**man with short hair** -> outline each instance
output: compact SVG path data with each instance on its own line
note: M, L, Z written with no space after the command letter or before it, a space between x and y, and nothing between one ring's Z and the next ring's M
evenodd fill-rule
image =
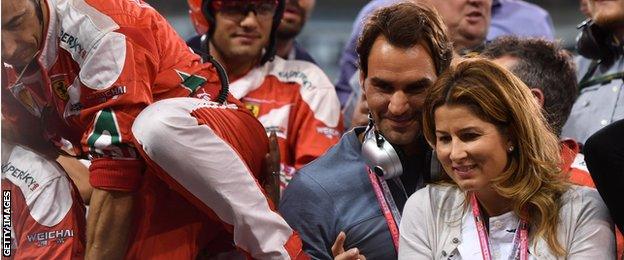
M452 55L452 47L439 14L426 4L406 2L380 9L372 15L365 25L357 49L360 59L361 81L370 109L371 122L368 128L358 127L346 133L337 144L323 156L301 169L285 192L280 205L280 211L289 224L302 235L305 251L315 258L323 259L364 256L370 259L396 259L399 215L408 196L423 185L430 177L430 149L421 135L420 117L426 89L434 83L438 75L450 66ZM377 163L370 154L396 154ZM372 170L386 172L394 177L386 179L378 178Z
M446 26L449 36L453 39L454 51L458 54L465 54L482 47L485 41L491 18L491 0L456 0L442 1L426 0L438 11ZM350 127L360 125L366 121L365 115L368 109L359 90L356 79L357 75L355 63L355 49L351 55L348 51L352 43L354 49L355 43L350 42L345 50L341 59L341 74L339 80L336 85L336 89L341 100L345 117L345 125ZM379 0L375 1L371 1L361 12L357 19L361 19L373 10L398 1L394 0ZM351 79L349 85L345 86L344 73L351 74ZM352 35L353 42L357 35L355 29Z
M338 98L328 77L315 65L306 61L286 60L274 56L276 49L276 37L284 2L273 0L240 0L236 1L214 0L190 0L192 17L197 30L202 34L202 51L208 52L227 69L227 76L231 79L230 92L247 106L264 126L267 132L276 130L282 166L281 177L283 188L287 185L297 169L317 158L338 141L342 131L342 125Z
M575 67L569 53L561 48L558 44L542 39L531 38L521 39L514 37L501 37L488 44L481 55L508 69L529 87L543 109L543 113L550 127L557 136L561 136L561 129L568 116L577 95L577 86ZM564 138L561 142L562 169L569 181L575 184L596 188L586 165L584 157L578 144L574 139ZM617 231L618 255L622 254L624 246L621 233Z
M567 118L577 95L576 89L578 85L576 81L575 67L570 55L557 44L542 39L532 38L522 39L514 37L501 37L488 44L481 55L508 69L528 86L540 104L543 108L543 113L552 130L557 136L561 136L561 129ZM573 139L562 139L562 153L564 160L564 171L570 174L571 181L578 184L593 187L593 183L585 166L578 144Z
M580 95L573 105L570 115L562 130L562 136L572 138L582 144L594 133L605 126L624 117L624 61L622 47L624 40L624 0L606 1L589 0L589 11L591 9L592 21L584 23L581 28L582 32L577 43L577 48L580 54L586 58L592 60L590 66L578 66Z
M316 0L287 0L283 17L277 30L277 40L276 44L277 52L276 54L282 58L288 60L302 60L317 64L311 55L294 39L299 35L310 16L314 8Z

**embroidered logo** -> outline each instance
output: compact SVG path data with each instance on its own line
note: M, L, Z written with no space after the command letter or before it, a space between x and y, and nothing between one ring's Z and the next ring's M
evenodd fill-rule
M179 84L186 89L192 94L193 93L201 86L207 81L207 79L203 77L197 75L191 74L177 70L175 70L178 75L181 79L183 81Z
M25 184L26 184L29 190L33 191L39 187L38 183L32 175L27 171L22 170L11 164L11 162L7 162L7 163L2 164L1 169L3 174L9 174L16 179L23 182Z
M245 103L245 107L249 110L250 110L253 115L257 118L259 114L260 108L261 107L257 104L251 103Z
M31 243L35 242L38 247L48 246L50 242L55 242L56 244L60 244L65 243L66 239L70 238L74 236L74 231L70 229L63 229L57 230L52 231L42 232L27 234L27 242Z
M70 98L69 97L67 90L67 85L62 77L54 79L53 78L51 85L54 92L61 100L66 101Z
M61 44L66 48L67 48L67 50L77 54L78 55L83 59L85 59L87 52L81 44L78 38L66 32L61 29L60 36L59 36Z
M115 99L124 94L128 92L125 86L114 86L102 91L98 91L90 94L85 97L86 100L93 100L97 99L99 103L103 103L109 99Z

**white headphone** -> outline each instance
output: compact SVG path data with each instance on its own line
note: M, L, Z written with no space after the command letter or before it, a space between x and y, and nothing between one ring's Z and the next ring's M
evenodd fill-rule
M400 176L403 172L403 166L398 152L382 135L375 127L371 116L369 113L369 123L364 135L364 139L362 145L362 154L365 159L367 164L373 171L376 175L386 180L388 180Z
M391 143L386 140L380 132L376 130L374 123L370 114L369 115L369 123L365 131L362 146L362 155L366 161L367 165L371 168L376 175L386 180L401 176L403 173L404 169L401 158L402 158L402 154L400 150L395 148ZM429 176L423 176L426 180L431 182L440 180L442 177L442 169L440 164L438 161L434 151L432 151L426 155L430 165L429 171Z

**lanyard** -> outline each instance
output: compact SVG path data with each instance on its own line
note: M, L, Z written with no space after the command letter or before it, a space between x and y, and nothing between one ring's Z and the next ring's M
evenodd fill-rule
M528 260L528 223L525 219L521 219L515 233L513 243L513 247L509 259L518 259L518 255L520 260ZM484 260L490 260L492 259L489 246L489 239L486 231L485 230L484 219L482 218L475 194L471 192L470 199L473 215L475 219L475 222L478 233L482 254Z
M398 225L400 221L401 216L392 196L386 181L382 178L377 177L377 175L373 173L371 169L367 166L368 175L372 185L375 192L376 197L382 210L382 212L387 223L395 248L398 253L399 243L399 232Z

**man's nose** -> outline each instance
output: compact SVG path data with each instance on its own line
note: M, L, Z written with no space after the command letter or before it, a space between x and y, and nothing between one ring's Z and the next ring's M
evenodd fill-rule
M2 52L1 54L3 60L11 58L15 53L17 46L12 38L9 33L3 32L2 33L1 41L2 45L2 49L1 47Z
M259 19L255 11L251 10L244 16L245 17L241 20L240 24L242 27L249 28L254 28L258 27L258 19Z
M394 115L402 115L408 111L409 107L408 97L406 95L403 91L398 91L394 93L391 95L390 100L388 107L389 112Z

